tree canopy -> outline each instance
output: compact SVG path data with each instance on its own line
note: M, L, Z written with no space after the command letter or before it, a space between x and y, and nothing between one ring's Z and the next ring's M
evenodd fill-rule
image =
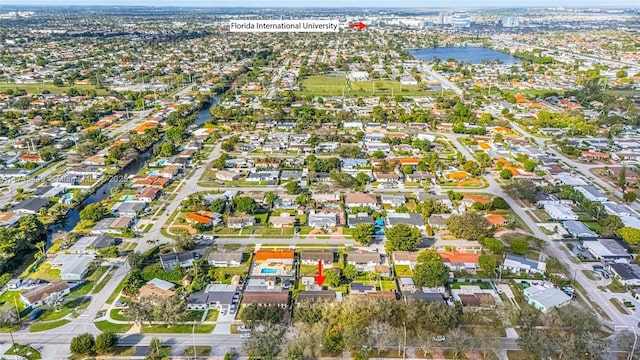
M397 224L386 231L387 247L393 251L397 250L406 251L411 251L418 247L422 240L422 235L419 229L406 224Z
M446 221L447 228L455 236L460 238L475 241L480 241L487 237L491 236L491 230L489 229L489 225L486 219L480 213L473 211L468 211L459 215L451 215Z
M436 287L444 285L448 277L449 270L447 268L444 264L442 259L438 253L434 251L427 251L421 253L418 257L417 262L413 270L413 274L414 284L418 287Z

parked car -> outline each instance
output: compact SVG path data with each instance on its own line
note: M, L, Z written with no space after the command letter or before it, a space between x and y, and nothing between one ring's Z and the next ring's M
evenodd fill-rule
M241 334L240 338L244 339L251 338L251 334L249 333L244 333L242 334Z
M602 270L605 268L601 265L599 264L596 264L592 265L593 270L598 271Z
M580 251L585 251L585 248L581 245L577 245L577 249Z
M33 311L32 311L29 317L30 322L31 321L35 320L46 311L43 309L37 309Z
M251 331L251 327L244 325L242 325L238 327L238 330L242 332L247 332Z
M446 340L445 336L441 335L437 335L432 337L432 340L436 342L444 342Z

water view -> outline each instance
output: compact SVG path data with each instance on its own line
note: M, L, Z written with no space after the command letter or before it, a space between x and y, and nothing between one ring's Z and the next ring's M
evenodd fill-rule
M416 60L430 60L436 57L442 60L446 60L451 58L459 62L468 62L472 64L481 64L483 60L494 61L499 60L506 64L510 64L519 63L519 59L511 55L491 49L480 47L438 47L436 48L408 49L408 51Z

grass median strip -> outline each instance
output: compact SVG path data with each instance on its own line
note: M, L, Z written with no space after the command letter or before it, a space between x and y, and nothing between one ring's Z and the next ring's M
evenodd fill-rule
M94 324L100 331L107 332L122 333L126 333L134 325L130 324L119 324L113 323L107 320L104 320L96 322Z
M29 329L30 332L39 332L54 329L62 326L65 325L71 321L64 319L61 320L48 322L37 322L32 325Z

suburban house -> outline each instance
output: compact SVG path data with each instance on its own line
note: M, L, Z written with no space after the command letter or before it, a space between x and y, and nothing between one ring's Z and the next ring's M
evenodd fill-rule
M53 268L60 270L60 275L62 280L75 281L79 281L83 279L89 271L91 263L95 260L95 256L88 254L84 255L78 254L59 254L54 259L49 261Z
M295 224L296 220L295 216L290 216L290 214L288 213L281 213L281 215L279 216L270 216L268 220L268 222L272 224L274 228L280 228L291 227Z
M171 271L177 267L186 268L192 267L195 260L194 256L192 252L188 251L188 252L177 253L173 253L165 254L160 256L160 261L163 268L167 271Z
M240 229L244 228L245 227L254 226L255 222L255 218L252 216L241 216L237 217L229 217L227 220L227 227L231 228Z
M573 211L569 205L565 204L544 204L544 210L549 214L549 220L555 220L559 221L570 220L578 220L578 215Z
M348 208L354 208L359 207L363 208L368 207L375 209L379 208L377 199L374 194L362 193L347 193L345 196L345 206Z
M485 217L486 220L492 228L503 226L507 224L507 220L501 215L497 214L487 214Z
M585 186L577 186L573 188L583 194L586 199L593 202L604 202L609 200L605 194L597 188L591 185Z
M70 293L70 287L66 281L58 281L58 282L46 284L35 289L24 292L20 294L20 298L26 307L36 308L43 305L52 303L61 299L66 295Z
M349 214L347 219L348 225L350 228L354 228L357 224L361 223L370 224L375 224L375 221L372 216L371 216L367 213L360 213L356 214Z
M294 263L295 255L293 250L259 250L255 253L253 261L257 264L279 264L289 269L289 270L293 268Z
M419 251L393 251L393 259L394 265L407 265L412 268L417 264L417 259L420 253Z
M424 230L427 228L424 222L424 218L420 214L412 213L399 213L389 212L385 222L387 227L392 227L398 224L403 224L410 225L419 229Z
M39 214L40 210L49 205L49 201L45 199L37 197L34 198L23 200L16 204L11 207L11 211L15 213L24 214Z
M117 242L116 238L109 236L103 235L98 236L84 236L78 239L68 250L70 253L89 254L93 254L96 250L105 248L112 245L115 245Z
M466 252L462 252L455 250L454 251L438 250L438 253L442 259L445 265L452 271L465 271L472 274L476 272L479 266L478 263L480 255L479 253Z
M296 305L297 305L309 302L322 301L329 301L336 300L337 296L337 292L330 290L304 290L297 293L296 299Z
M315 211L311 211L308 216L308 224L312 227L321 228L336 227L338 223L338 217L336 213L330 212L324 212L316 213Z
M504 261L502 265L502 269L510 271L514 273L527 273L531 274L535 273L544 274L546 270L546 263L526 258L522 256L511 254L507 254Z
M275 305L281 307L287 307L289 300L289 291L286 290L282 291L245 291L243 295L242 302L242 307L254 304L262 306Z
M608 267L614 278L618 279L623 285L627 286L636 287L640 286L640 266L633 263L629 264L623 263L611 263Z
M559 289L554 287L547 287L539 285L534 285L524 289L524 296L528 303L544 313L546 313L555 307L560 307L569 303L572 298Z
M571 236L580 240L596 240L598 237L598 235L590 229L583 223L579 221L575 220L567 220L561 222L562 226Z
M617 241L613 239L600 239L593 241L583 241L583 245L589 252L593 257L599 260L605 260L632 259L633 255L622 244Z
M404 195L385 194L381 194L381 203L390 205L394 207L402 206L406 203L406 199Z
M187 308L190 310L199 310L216 309L220 311L229 311L234 301L239 301L240 294L237 286L224 284L209 284L204 291L191 293L188 298L187 303Z
M147 209L147 203L143 201L128 201L124 202L119 202L114 205L111 210L115 216L126 216L135 218Z
M376 266L381 264L381 257L379 253L375 252L371 252L360 250L356 250L348 253L347 256L347 263L355 266L360 271L374 271Z
M233 267L240 266L242 262L243 254L241 251L231 251L225 252L215 251L208 254L208 263L213 266L218 267Z
M150 297L164 299L175 295L175 284L158 278L154 278L148 282L139 289L138 298Z
M241 173L234 171L221 170L221 171L216 172L216 179L224 181L234 181L239 179L242 175Z
M137 200L149 203L150 202L156 199L160 193L160 190L156 188L146 187L142 187L144 188L140 188L136 195Z
M432 229L442 229L446 228L446 221L450 215L448 214L433 214L429 216L428 222Z
M334 257L335 255L333 251L327 250L312 250L308 251L304 251L300 253L300 260L302 264L307 265L318 266L318 261L322 261L323 266L327 268L333 267Z

